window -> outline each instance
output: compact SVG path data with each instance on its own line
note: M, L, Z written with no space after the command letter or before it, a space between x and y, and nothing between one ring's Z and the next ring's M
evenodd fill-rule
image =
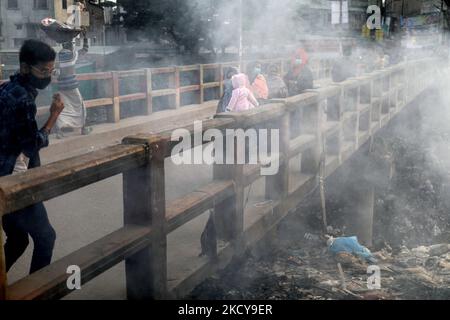
M34 0L34 8L40 10L44 10L48 9L48 0Z
M20 38L14 38L14 47L16 47L17 48L22 46L25 40L26 39Z
M18 9L18 0L8 0L7 7L9 9Z
M68 5L67 4L67 0L62 0L62 7L65 11L67 9Z
M37 32L40 28L40 26L39 24L29 23L27 25L26 23L26 28L27 38L37 39Z

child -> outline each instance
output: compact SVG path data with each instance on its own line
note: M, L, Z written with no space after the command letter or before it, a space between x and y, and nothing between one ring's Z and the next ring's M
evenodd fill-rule
M227 111L232 112L239 112L249 110L259 106L259 104L255 97L252 93L246 86L247 78L245 74L240 73L232 77L232 82L234 90L233 89L232 96L230 102L227 107Z

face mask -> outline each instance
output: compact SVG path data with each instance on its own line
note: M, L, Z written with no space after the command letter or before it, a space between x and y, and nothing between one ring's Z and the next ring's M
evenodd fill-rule
M42 90L49 86L52 80L52 78L51 77L45 78L41 78L43 79L38 78L32 74L30 73L28 76L29 84L33 87L37 89Z
M295 61L295 65L299 66L302 65L303 62L302 59L296 59Z
M262 72L261 68L255 68L254 71L256 75L262 74L260 73Z

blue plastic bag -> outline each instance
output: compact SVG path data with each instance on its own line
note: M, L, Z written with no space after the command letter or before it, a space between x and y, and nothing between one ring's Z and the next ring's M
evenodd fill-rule
M355 255L372 263L375 263L376 261L369 249L359 244L358 240L356 236L350 237L339 237L334 240L329 249L333 254L337 254L343 252L349 253Z

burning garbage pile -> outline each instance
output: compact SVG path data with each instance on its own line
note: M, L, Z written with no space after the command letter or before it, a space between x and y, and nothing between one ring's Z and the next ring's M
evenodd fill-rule
M431 154L422 149L424 144L421 140L413 143L400 139L393 139L392 143L396 160L396 173L389 189L383 190L380 194L375 205L376 214L374 227L375 243L387 242L394 247L405 245L412 247L423 245L429 245L443 242L450 243L450 218L448 213L450 209L449 203L446 199L448 190L444 188L448 183L445 176L440 173L445 171L435 169L436 164L429 160ZM421 164L416 159L423 159Z
M397 253L388 246L377 252L364 251L360 253L336 250L324 242L321 236L307 233L303 240L287 247L281 246L262 259L252 257L225 270L218 276L207 280L192 292L190 299L211 299L226 300L241 299L296 300L355 300L444 299L450 299L450 244L440 244L427 247L423 246L410 249L403 247ZM351 246L358 246L356 237L350 238L338 238L334 241L345 241L352 240ZM376 278L379 274L378 288L373 286L377 284Z
M423 116L423 129L418 131L414 124L409 131L403 128L401 132L388 132L382 137L394 161L395 170L387 187L383 190L377 190L374 209L373 246L369 248L362 246L347 227L350 219L345 217L350 205L338 194L327 194L328 222L335 227L327 230L331 238L323 236L319 194L315 194L305 200L298 209L297 213L288 217L279 227L276 246L262 257L250 255L213 278L207 280L193 291L190 299L227 299L326 300L330 299L389 300L432 299L437 300L450 299L450 205L447 199L449 179L443 172L450 172L449 164L441 163L446 154L438 150L443 146L446 153L449 140L447 120L428 119ZM429 144L434 144L435 152L430 152ZM448 138L437 146L436 141L442 141L444 136Z

